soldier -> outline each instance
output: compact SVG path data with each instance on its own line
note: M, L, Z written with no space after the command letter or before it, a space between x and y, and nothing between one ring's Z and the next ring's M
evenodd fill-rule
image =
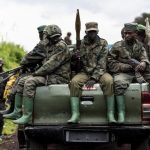
M12 112L14 109L14 102L16 91L17 85L19 81L23 83L24 83L24 81L29 77L24 77L27 76L32 73L35 69L36 68L37 68L42 65L41 64L42 60L46 57L45 55L45 51L43 51L43 45L39 42L34 48L34 49L24 56L24 57L21 62L22 63L20 63L23 68L23 72L22 75L20 75L12 86L11 92L8 97L8 98L11 103L11 105L9 109L2 112L1 112L4 116L4 114L8 114ZM43 31L46 26L47 25L42 25L37 28L39 35L39 37L40 41L43 39ZM10 87L9 88L10 90Z
M95 22L90 22L85 24L86 28L85 34L86 32L86 34L84 38L81 42L80 57L82 66L80 72L72 78L70 85L70 97L72 117L68 120L68 123L78 123L80 114L79 105L80 102L79 97L80 97L82 92L81 90L84 84L87 88L91 88L96 83L100 83L107 101L108 103L108 108L112 104L114 100L113 91L113 80L111 75L107 73L106 72L106 60L108 52L108 45L106 40L99 37L98 34L98 24ZM115 122L114 116L113 115L110 111L110 109L109 109L108 116L109 122Z
M149 61L150 59L150 46L148 44L148 39L146 35L146 31L145 33L146 27L144 25L140 24L138 24L137 31L137 39L141 42L142 42L143 45L146 50L148 57Z
M108 64L109 70L113 73L114 77L114 89L116 97L118 112L118 122L122 124L125 120L125 99L124 94L129 85L133 80L137 80L140 83L145 82L145 80L148 80L148 73L146 69L149 65L149 63L146 52L145 48L142 45L136 38L137 28L137 24L133 23L128 23L124 25L124 39L121 41L116 42L112 47L112 48L108 56ZM145 79L141 76L141 74L144 75Z
M13 122L19 124L24 124L28 123L31 118L33 110L33 100L35 95L36 87L38 86L42 86L46 83L49 85L53 84L57 84L68 83L69 81L70 73L69 75L70 69L70 58L69 51L66 44L61 38L61 29L56 25L48 25L44 30L44 38L41 44L44 45L43 47L46 52L46 57L43 62L42 66L29 76L28 77L23 83L19 82L17 86L17 92L15 98L15 108L13 113L8 115L3 116L6 118L14 119L18 119ZM21 117L22 102L24 106L24 108L23 114Z
M64 42L65 41L67 45L71 45L72 43L71 38L70 40L71 34L71 32L68 32L66 37L64 38Z
M4 100L3 99L3 95L4 91L7 81L6 79L6 81L1 83L0 86L0 101ZM0 58L0 73L3 73L4 72L3 68L4 62L2 58ZM0 80L1 81L9 75L5 74L3 75L1 75ZM1 107L1 109L2 109L2 108Z

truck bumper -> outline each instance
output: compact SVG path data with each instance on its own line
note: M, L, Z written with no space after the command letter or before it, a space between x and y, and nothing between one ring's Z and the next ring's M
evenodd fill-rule
M123 140L124 143L130 143L144 138L149 136L150 134L150 126L145 126L143 125L137 126L94 126L96 127L91 126L78 126L74 125L70 126L32 126L25 127L24 132L27 138L29 139L33 139L37 141L49 143L107 143L115 141L120 141L121 144Z

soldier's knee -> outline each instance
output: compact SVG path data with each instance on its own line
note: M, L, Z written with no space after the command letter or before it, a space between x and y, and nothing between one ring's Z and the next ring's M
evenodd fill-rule
M111 75L107 74L104 76L103 76L101 80L102 84L108 85L112 85L113 83L113 77Z
M114 91L115 95L123 95L129 86L129 84L127 82L119 80L118 80L114 82Z
M77 81L75 78L73 78L70 83L71 86L75 86L75 87L79 85L78 79Z
M29 78L25 81L25 86L35 85L36 84L34 78L31 77Z

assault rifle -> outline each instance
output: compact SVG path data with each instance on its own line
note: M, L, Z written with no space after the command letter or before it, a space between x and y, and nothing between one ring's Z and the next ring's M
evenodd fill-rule
M128 64L132 66L132 67L135 71L135 75L138 82L138 83L142 84L140 83L146 83L145 79L144 78L139 71L136 71L135 68L141 63L135 59L128 59L127 62Z
M0 77L6 76L7 77L3 79L0 83L0 84L6 81L12 76L14 75L22 69L22 66L15 68L7 71L5 72L0 73Z

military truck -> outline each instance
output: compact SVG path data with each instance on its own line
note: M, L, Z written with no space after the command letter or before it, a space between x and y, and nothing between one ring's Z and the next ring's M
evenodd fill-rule
M20 148L26 147L27 150L46 150L53 144L66 146L70 144L79 145L83 146L88 144L92 145L92 149L97 148L102 144L116 143L119 145L126 143L131 144L131 150L149 150L150 120L150 94L149 85L146 83L140 84L136 83L132 83L129 87L125 94L126 101L126 118L124 124L109 124L106 115L106 103L101 89L99 84L95 84L93 89L84 89L81 97L80 98L80 113L81 111L80 122L77 124L68 124L67 121L71 116L70 103L70 95L69 88L67 84L59 85L53 85L38 87L36 91L34 102L34 110L32 120L28 125L24 126L19 126L18 131L18 137Z

